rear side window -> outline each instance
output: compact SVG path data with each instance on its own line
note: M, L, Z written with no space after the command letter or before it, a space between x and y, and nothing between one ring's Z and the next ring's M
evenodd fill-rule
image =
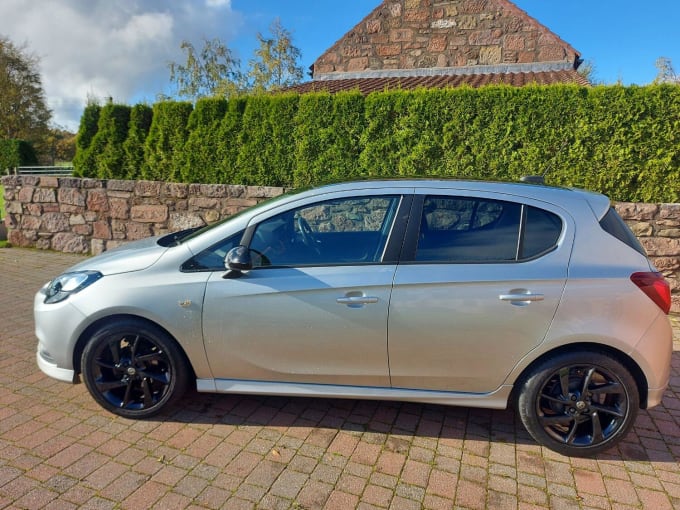
M415 259L422 262L483 263L513 262L531 259L553 250L557 245L562 229L562 220L556 215L547 211L518 203L477 198L444 197L432 196L425 198Z
M646 257L647 255L644 248L625 222L618 214L612 206L599 223L602 229Z

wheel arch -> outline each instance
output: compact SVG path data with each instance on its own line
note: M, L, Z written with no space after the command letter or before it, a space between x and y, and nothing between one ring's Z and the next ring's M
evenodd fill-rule
M89 340L96 331L107 323L123 320L127 320L131 319L146 323L153 327L161 330L173 342L184 359L191 372L190 376L195 379L196 377L195 372L190 360L180 342L165 328L156 322L142 316L131 314L115 314L110 316L101 317L85 328L78 338L73 351L73 362L74 372L78 378L82 372L81 361L82 353Z
M640 406L641 409L646 409L648 404L648 382L642 370L635 360L625 353L615 348L601 344L588 342L582 342L561 346L544 353L533 361L526 367L522 371L513 384L513 389L509 398L509 403L516 407L520 389L523 385L524 381L531 375L537 366L548 358L564 353L577 351L579 350L593 352L597 352L611 357L620 362L628 370L635 381L638 389Z

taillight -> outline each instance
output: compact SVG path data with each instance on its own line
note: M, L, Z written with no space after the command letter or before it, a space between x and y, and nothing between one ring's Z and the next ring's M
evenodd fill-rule
M662 274L658 272L636 272L630 276L631 281L637 285L665 314L669 314L671 306L671 293L669 284L665 280Z

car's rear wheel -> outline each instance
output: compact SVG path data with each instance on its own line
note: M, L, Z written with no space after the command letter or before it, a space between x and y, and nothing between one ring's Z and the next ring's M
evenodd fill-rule
M605 353L594 351L564 352L548 358L539 363L520 385L517 406L520 417L525 427L537 442L559 453L570 456L591 456L612 447L626 435L634 423L639 407L639 391L634 378L623 364Z
M185 358L173 340L162 330L154 325L138 319L124 319L116 322L107 323L95 332L83 350L81 361L83 379L89 391L96 401L106 409L118 415L130 418L146 418L156 414L180 398L186 389L190 371Z

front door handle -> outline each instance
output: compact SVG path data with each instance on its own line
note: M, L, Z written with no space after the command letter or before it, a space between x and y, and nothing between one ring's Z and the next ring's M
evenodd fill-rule
M544 294L533 293L526 289L511 289L508 294L503 294L499 295L499 299L503 301L508 301L512 304L518 306L526 306L532 302L543 301L545 298Z
M373 304L378 302L378 298L369 296L346 296L348 297L337 298L336 301L338 304L342 304L347 306L351 308L359 308L367 304Z

